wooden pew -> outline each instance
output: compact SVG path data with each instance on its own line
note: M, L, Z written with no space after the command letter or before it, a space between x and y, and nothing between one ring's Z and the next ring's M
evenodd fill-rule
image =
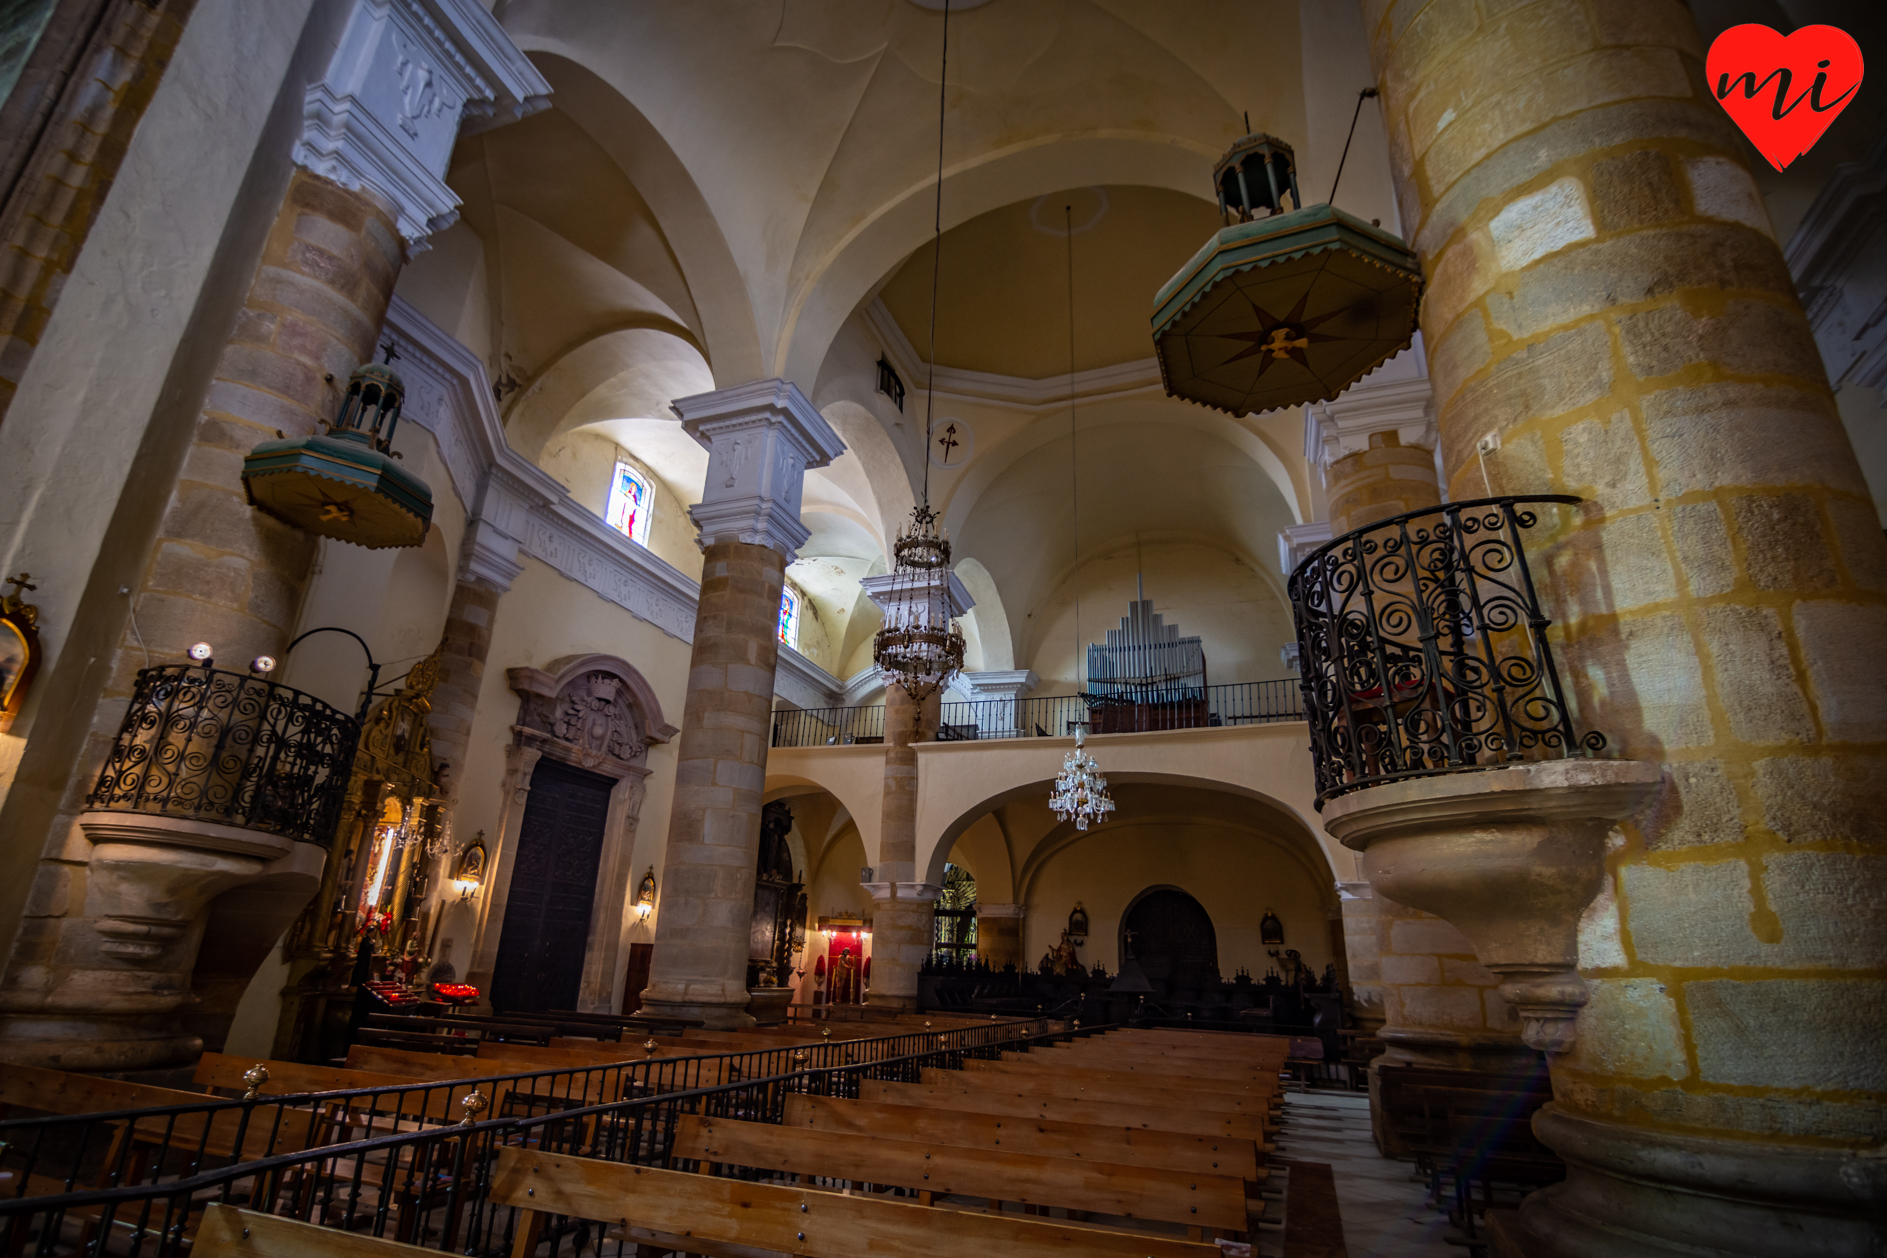
M904 1188L917 1192L920 1205L930 1205L935 1194L980 1197L992 1203L1014 1202L1039 1208L1058 1207L1111 1216L1187 1225L1191 1240L1207 1239L1210 1232L1244 1233L1250 1225L1244 1181L1239 1176L1066 1159L1006 1150L969 1150L953 1145L879 1135L857 1136L804 1128L685 1114L676 1123L672 1158L744 1167Z
M1263 1182L1270 1173L1258 1164L1253 1141L1039 1119L1026 1119L962 1111L947 1112L919 1107L795 1094L784 1098L784 1125L863 1136L889 1135L970 1149L999 1150L1127 1165L1234 1175L1252 1182Z
M334 1227L324 1227L292 1219L215 1203L208 1206L190 1251L198 1258L416 1258L438 1258L438 1251Z
M1167 1057L1144 1058L1134 1055L1097 1050L1075 1050L1060 1045L1033 1049L1026 1053L1003 1052L1001 1060L1051 1062L1065 1067L1116 1070L1140 1074L1163 1075L1203 1080L1224 1080L1236 1082L1261 1081L1278 1085L1280 1072L1240 1064Z
M557 1062L547 1063L507 1057L459 1057L357 1045L348 1052L347 1064L349 1068L406 1076L409 1081L424 1082L467 1081L468 1087L482 1079L548 1070L572 1070L570 1063ZM579 1088L575 1076L549 1077L512 1085L507 1091L512 1095L557 1101L581 1099L586 1105L622 1099L605 1093L613 1091L613 1079L621 1076L598 1075ZM494 1117L504 1097L491 1095L491 1087L482 1088L495 1105L484 1117Z
M1026 1217L950 1212L904 1202L543 1154L502 1146L496 1153L489 1200L520 1209L512 1258L530 1258L537 1249L546 1215L619 1223L632 1239L649 1239L678 1251L716 1255L749 1254L762 1250L822 1258L882 1258L889 1254L921 1254L936 1258L1068 1258L1073 1253L1108 1258L1221 1258L1218 1246Z
M1046 1073L1027 1075L1002 1074L992 1071L956 1071L927 1067L920 1070L920 1082L972 1090L1000 1090L1035 1096L1139 1105L1151 1108L1167 1107L1221 1112L1263 1122L1271 1113L1270 1097L1247 1097L1177 1088L1130 1086L1109 1081L1092 1083L1069 1077L1077 1072Z
M1110 1068L1098 1062L1091 1066L1062 1065L1037 1058L1033 1060L996 1060L965 1058L962 1067L967 1071L1025 1078L1046 1077L1083 1084L1092 1089L1105 1089L1117 1086L1133 1089L1155 1087L1165 1090L1184 1090L1219 1097L1275 1101L1281 1093L1281 1084L1276 1080L1246 1080L1202 1079L1185 1074L1141 1072ZM1010 1054L1019 1059L1026 1055Z
M1123 1127L1164 1132L1250 1140L1264 1152L1265 1125L1252 1117L1170 1107L1154 1112L1141 1105L1097 1100L1076 1101L1055 1097L948 1086L861 1080L859 1087L861 1100L947 1110Z
M205 1053L199 1062L193 1081L204 1086L246 1091L249 1085L242 1077L251 1066L262 1065L270 1074L258 1091L264 1096L278 1096L378 1088L401 1088L439 1082L406 1075L294 1063ZM460 1101L469 1089L433 1087L425 1092L350 1099L352 1109L342 1114L337 1103L332 1116L352 1128L365 1124L373 1129L401 1118L451 1123L464 1117ZM371 1131L348 1138L365 1138ZM456 1063L466 1059L456 1057L447 1059Z

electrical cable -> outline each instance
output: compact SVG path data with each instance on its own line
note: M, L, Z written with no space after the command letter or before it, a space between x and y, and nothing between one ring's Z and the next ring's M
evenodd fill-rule
M1075 348L1074 313L1074 282L1072 252L1072 206L1065 205L1065 240L1066 244L1069 365L1069 394L1071 445L1071 513L1074 561L1073 578L1074 637L1076 682L1078 689L1083 683L1083 666L1079 635L1079 571L1078 492L1078 439L1076 423Z
M945 0L943 11L943 33L940 75L939 135L934 217L933 250L933 278L930 311L929 345L926 387L926 412L922 483L922 500L924 509L928 511L928 485L934 402L934 376L936 361L936 331L941 248L941 204L944 155L945 120L947 101L948 29L950 11L950 0Z

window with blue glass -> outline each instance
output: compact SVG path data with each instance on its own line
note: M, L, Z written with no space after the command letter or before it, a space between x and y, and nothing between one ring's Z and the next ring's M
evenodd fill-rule
M796 649L799 635L800 595L790 586L784 586L779 614L778 633L781 642Z
M638 543L646 546L653 505L653 494L649 480L625 462L617 461L614 466L605 516L607 523Z

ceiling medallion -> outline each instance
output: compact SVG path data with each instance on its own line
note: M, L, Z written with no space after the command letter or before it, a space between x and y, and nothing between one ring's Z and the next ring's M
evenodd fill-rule
M423 480L396 464L391 444L403 404L404 386L388 364L367 363L358 367L351 376L337 419L315 435L262 442L245 457L241 479L251 505L303 531L375 549L419 546L429 530L433 505L431 490ZM396 354L386 345L389 363Z
M1330 400L1412 343L1422 285L1420 263L1399 237L1326 204L1301 206L1291 146L1265 133L1251 133L1234 144L1214 169L1221 215L1231 219L1158 293L1151 323L1166 393L1236 415Z
M1055 782L1049 803L1059 822L1073 820L1077 830L1084 831L1107 820L1116 807L1108 793L1106 779L1095 760L1084 751L1085 730L1077 725L1075 737L1075 749L1066 756L1063 767Z

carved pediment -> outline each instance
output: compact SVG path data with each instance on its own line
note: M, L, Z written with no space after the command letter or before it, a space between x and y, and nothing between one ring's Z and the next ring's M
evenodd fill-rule
M566 748L571 761L590 765L605 760L639 764L647 751L648 740L629 680L604 668L581 670L561 682L538 669L509 669L510 684L521 696L518 725Z

